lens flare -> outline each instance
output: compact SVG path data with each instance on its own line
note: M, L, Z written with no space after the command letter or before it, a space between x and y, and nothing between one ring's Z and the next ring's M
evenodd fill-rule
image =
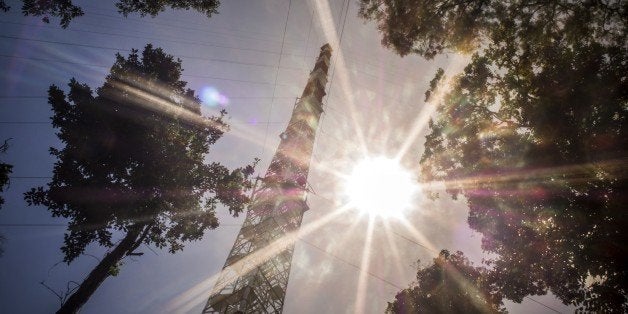
M201 100L205 105L213 107L217 106L221 106L225 107L229 104L229 100L227 96L219 92L216 88L212 87L204 87L201 92Z
M411 206L413 198L418 190L418 185L410 172L402 168L396 160L382 157L376 158L368 158L363 160L356 165L345 184L345 191L351 205L371 215L385 217L400 216L403 211Z

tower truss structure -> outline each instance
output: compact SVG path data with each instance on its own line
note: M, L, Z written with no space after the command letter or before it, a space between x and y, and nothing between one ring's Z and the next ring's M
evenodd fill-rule
M296 232L300 228L304 212L308 210L307 199L307 180L316 133L323 109L322 99L326 93L325 89L332 50L328 43L321 47L319 55L302 94L295 104L288 126L280 135L281 141L264 177L259 180L246 214L247 215L202 313L282 313L294 247L293 242L277 246L289 233Z

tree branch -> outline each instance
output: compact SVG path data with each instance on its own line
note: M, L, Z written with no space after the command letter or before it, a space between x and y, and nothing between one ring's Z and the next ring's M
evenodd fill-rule
M136 241L127 252L126 255L131 255L142 243L148 234L153 225L153 223L151 223L149 224L144 226L144 231L143 229L142 233Z

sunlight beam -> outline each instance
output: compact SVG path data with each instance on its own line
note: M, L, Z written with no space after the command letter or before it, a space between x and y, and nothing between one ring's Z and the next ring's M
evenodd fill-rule
M413 239L409 239L402 235L395 232L392 232L403 238L420 246L425 248L435 254L438 254L438 251L431 241L413 226L405 219L400 219L401 223L412 235Z
M327 223L347 210L348 206L343 206L324 216L303 226L297 231L285 234L284 236L263 248L258 250L230 266L230 269L233 269L240 273L247 273L265 261L271 258L293 244L301 238L317 230ZM168 302L166 306L166 312L185 313L189 312L192 308L205 301L208 295L213 291L218 291L232 282L221 282L219 285L213 286L222 273L221 271L195 285L191 288L181 293Z
M329 1L315 1L314 4L318 19L323 31L323 36L328 43L333 43L334 47L334 65L333 76L337 75L340 83L341 91L347 100L346 104L351 116L350 120L356 133L357 141L365 154L367 150L367 146L364 133L356 119L357 113L354 97L352 92L353 88L351 85L345 60L344 54L340 45L340 40L337 35L339 29L334 23L330 8ZM348 14L351 0L349 1L345 15ZM344 24L344 20L339 22ZM331 83L329 89L332 88ZM329 101L329 97L326 99Z
M580 183L589 182L593 179L600 179L606 176L625 173L628 168L628 160L624 158L616 159L592 163L542 168L523 168L514 170L506 173L496 174L480 175L452 180L432 181L423 183L422 185L426 191L438 191L456 188L472 190L470 189L482 187L485 188L491 187L493 191L499 191L500 186L509 184L520 183L544 183L553 182L557 184L562 183Z
M468 58L454 53L452 60L448 65L444 73L449 73L439 85L431 96L429 103L425 102L411 129L395 158L399 160L403 159L410 148L415 142L421 133L425 130L429 120L437 109L437 105L442 99L447 92L453 77L462 70L462 66L468 63Z
M355 311L353 312L358 314L365 313L366 299L368 284L367 276L369 276L370 258L372 245L372 241L374 228L374 217L370 217L368 223L364 245L361 261L358 281L356 293L356 299L354 307Z
M401 255L398 247L396 243L393 238L393 231L389 221L383 220L381 222L384 227L384 232L386 239L387 244L388 242L388 248L390 248L392 255L392 260L396 269L398 276L403 276L403 270L404 268L401 262Z

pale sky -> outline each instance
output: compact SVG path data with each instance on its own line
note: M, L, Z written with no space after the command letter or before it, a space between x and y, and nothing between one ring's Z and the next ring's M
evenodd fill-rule
M313 225L348 201L338 174L348 174L355 163L365 157L402 155L403 165L415 175L424 140L426 120L433 108L423 101L428 84L439 66L450 75L464 67L464 56L443 56L429 62L414 56L402 58L382 47L376 26L357 18L357 3L351 0L345 24L343 1L292 0L288 16L288 1L232 0L222 2L218 14L209 19L193 11L166 11L156 18L122 17L115 12L114 1L74 1L83 7L85 15L72 21L68 29L61 29L54 18L49 25L20 15L18 1L9 1L14 10L0 16L0 139L11 138L9 152L1 158L14 165L13 177L49 177L54 160L48 155L48 147L59 145L49 119L51 113L45 97L51 83L66 89L71 77L96 89L102 84L117 51L126 56L132 48L142 49L148 42L183 60L184 78L198 94L216 92L225 96L232 129L214 146L208 160L220 161L231 167L243 166L259 156L258 172L264 173L290 116L295 97L299 97L321 46L328 41L334 48L323 118L317 136L309 182L317 195L310 195L303 225ZM404 212L406 224L398 219L377 219L369 229L369 217L353 208L330 219L296 243L284 313L382 313L397 292L415 280L417 259L427 265L440 249L461 250L477 264L484 256L480 247L481 236L468 228L466 221L468 210L463 201L452 202L445 195L438 201L427 200L418 193L413 206ZM81 313L199 313L232 245L244 216L233 218L220 209L221 226L175 255L159 250L152 251L143 246L144 256L126 260L118 276L108 278L84 307ZM56 310L60 302L40 282L61 291L69 280L80 282L96 263L94 257L82 256L69 266L60 262L65 220L51 217L44 207L28 207L21 195L32 187L47 184L47 178L14 178L4 195L6 202L0 213L0 231L6 238L4 257L0 257L0 313L48 313ZM507 303L511 313L546 313L548 309L529 300L521 304ZM563 312L571 311L549 296L533 297ZM101 258L106 248L90 246L87 252ZM223 106L206 103L205 113L215 112ZM58 226L10 226L6 224L62 224ZM286 15L288 19L279 69L279 61ZM337 41L344 23L341 45ZM417 244L433 248L433 252Z

